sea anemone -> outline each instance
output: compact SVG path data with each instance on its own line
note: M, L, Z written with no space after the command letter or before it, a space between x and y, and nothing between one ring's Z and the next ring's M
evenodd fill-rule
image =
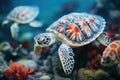
M12 62L11 64L11 68L6 68L4 72L4 74L6 77L13 76L14 80L27 80L28 74L32 73L34 70L35 69L31 67L27 68L23 65L20 65L20 64L16 62Z

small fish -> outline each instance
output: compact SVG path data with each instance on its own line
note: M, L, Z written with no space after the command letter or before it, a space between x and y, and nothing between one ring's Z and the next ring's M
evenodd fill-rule
M120 63L120 40L116 40L114 41L108 45L106 49L104 51L102 56L101 63L103 66L112 66L112 65Z

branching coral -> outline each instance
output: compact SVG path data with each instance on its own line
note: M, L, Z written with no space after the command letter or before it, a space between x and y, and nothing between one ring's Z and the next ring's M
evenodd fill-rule
M27 80L27 78L28 74L32 73L34 70L35 69L31 67L27 68L23 65L19 64L16 62L12 62L11 64L11 68L6 68L4 72L4 74L6 77L13 76L14 78L14 80Z

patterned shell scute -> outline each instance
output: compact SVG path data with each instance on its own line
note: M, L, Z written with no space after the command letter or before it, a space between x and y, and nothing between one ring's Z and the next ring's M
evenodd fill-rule
M31 21L36 18L36 17L39 13L39 11L38 7L22 6L20 6L15 8L9 13L10 14L6 17L10 20L15 21L19 23L27 23Z
M59 38L63 41L67 43L72 46L80 46L85 45L95 40L103 31L105 27L105 21L102 17L93 15L86 13L71 13L69 14L64 16L59 19L47 28L47 31L52 32Z
M108 47L104 50L103 54L105 55L103 56L110 55L110 56L117 55L118 56L120 52L120 40L116 40L114 41L108 45Z

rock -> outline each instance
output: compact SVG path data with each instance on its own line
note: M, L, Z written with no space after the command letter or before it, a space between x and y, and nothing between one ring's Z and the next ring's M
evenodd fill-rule
M79 80L115 80L111 78L109 74L101 69L95 70L97 71L83 68L81 68L78 73L79 77Z
M70 78L64 77L61 76L56 73L54 73L54 80L72 80Z
M12 52L13 50L12 46L7 42L2 42L0 45L2 49L3 52Z
M48 75L44 75L40 77L40 80L50 80L50 77Z
M2 56L0 56L0 77L2 77L5 69L8 67L6 63L6 62Z
M26 59L22 59L18 61L18 63L23 64L27 67L34 67L32 68L37 69L37 63L35 61Z
M52 73L53 71L52 67L53 69L52 64L52 56L48 56L44 64L44 68L46 72Z
M64 74L64 73L61 62L60 61L59 57L56 51L56 54L53 55L52 60L53 72L57 72L57 73L65 75Z
M117 72L120 77L120 63L119 63L116 68L117 68Z
M93 71L82 68L78 71L78 73L79 79L77 80L94 80L94 74L93 76L94 72Z

